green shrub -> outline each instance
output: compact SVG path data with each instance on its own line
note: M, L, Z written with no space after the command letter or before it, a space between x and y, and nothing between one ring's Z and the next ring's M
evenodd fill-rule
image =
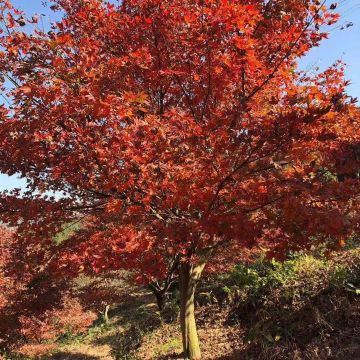
M200 291L213 291L222 302L225 298L228 302L249 303L254 303L274 301L302 304L321 293L333 289L339 289L351 291L358 289L360 274L360 248L340 253L331 258L303 253L292 253L288 260L282 262L261 258L250 264L237 264L229 274L219 276L202 286Z
M293 253L283 262L261 258L250 264L238 264L230 273L216 277L201 287L200 291L211 292L216 295L220 305L228 302L232 321L241 323L240 327L245 329L245 340L255 351L259 359L268 359L273 350L284 351L290 351L290 347L300 349L310 343L322 344L325 336L330 336L340 324L346 327L346 323L353 317L352 305L360 294L360 248L355 248L330 255L323 251L308 253Z

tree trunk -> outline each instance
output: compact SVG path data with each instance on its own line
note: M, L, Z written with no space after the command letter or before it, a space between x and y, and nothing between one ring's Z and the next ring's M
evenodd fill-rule
M156 299L157 305L160 312L161 313L163 311L165 302L165 293L160 291L156 292L154 292Z
M154 295L156 299L156 303L158 307L159 312L161 313L163 310L165 306L165 297L167 289L168 288L161 289L161 288L156 286L153 284L149 284L148 287Z
M205 256L201 257L199 262L196 264L183 263L180 267L180 317L182 336L184 359L197 360L201 359L201 354L195 319L195 293L196 285L206 264L207 260L211 253L211 250L203 252Z
M107 324L108 325L110 321L109 318L108 313L110 309L110 305L106 305L106 307L104 313L104 318L105 324Z

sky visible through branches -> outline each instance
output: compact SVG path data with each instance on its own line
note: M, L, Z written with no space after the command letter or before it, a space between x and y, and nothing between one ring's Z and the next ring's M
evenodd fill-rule
M330 38L324 41L319 48L314 48L305 58L300 61L300 67L305 70L310 70L318 68L321 70L329 66L339 59L347 64L347 78L352 82L347 92L351 95L360 99L360 40L360 4L359 0L328 0L328 5L336 2L338 11L342 16L340 21L330 30ZM49 11L46 6L46 1L38 0L12 0L12 4L17 8L24 10L26 14L43 14L43 23L45 27L52 22L58 20L60 15ZM15 176L10 177L0 173L0 191L7 189L10 190L14 188L23 188L26 183L24 179L19 179ZM109 2L117 3L120 0L113 0Z

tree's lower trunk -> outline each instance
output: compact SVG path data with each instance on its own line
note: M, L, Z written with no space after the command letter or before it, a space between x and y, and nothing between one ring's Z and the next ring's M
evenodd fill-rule
M182 336L184 359L197 360L201 359L201 354L195 319L195 293L196 285L201 276L203 270L212 251L210 250L206 250L201 254L200 261L196 264L184 263L180 265L180 317Z
M194 309L195 305L194 300L196 283L193 278L193 266L189 264L182 264L180 271L180 317L182 336L184 359L196 360L201 359L201 354L197 332Z
M149 284L148 287L154 295L156 299L156 303L158 307L159 312L161 313L163 310L165 306L165 304L166 288L162 289L157 286L156 286L153 284Z
M161 292L154 292L156 299L157 305L160 312L162 312L164 308L165 302L165 293Z
M104 313L104 322L107 324L109 324L110 320L109 319L108 313L110 309L110 305L106 305L106 307Z

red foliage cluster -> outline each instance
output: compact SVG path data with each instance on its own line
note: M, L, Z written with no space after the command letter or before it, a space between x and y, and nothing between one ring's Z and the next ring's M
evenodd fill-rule
M77 334L86 330L96 318L95 314L84 309L79 301L71 295L64 283L51 277L50 273L42 269L36 273L19 275L13 272L12 264L13 260L11 252L16 241L13 231L1 226L0 231L0 271L2 275L0 287L1 291L0 312L1 323L0 328L0 345L1 349L33 356L37 356L47 353L55 347L54 343L60 336L68 333Z
M22 199L17 192L1 195L2 220L17 226L23 241L22 253L37 251L33 259L44 258L52 238L64 222L87 218L90 225L64 245L64 254L58 257L57 266L68 273L75 273L84 268L99 271L111 268L136 268L144 281L165 276L174 256L195 260L198 252L209 247L225 249L229 265L244 248L261 245L272 249L278 254L308 245L310 239L339 239L351 232L357 223L357 179L347 177L345 181L328 180L333 174L355 172L359 165L356 155L359 141L359 112L345 92L342 63L338 63L321 74L311 75L296 72L296 60L328 35L320 27L337 20L338 15L313 1L264 2L259 0L233 2L223 1L125 1L118 7L97 0L77 1L58 0L53 9L63 9L64 17L47 34L36 27L33 34L23 33L17 19L19 15L8 2L2 2L3 20L10 32L1 36L0 69L14 86L8 93L13 103L12 111L2 106L0 138L0 170L9 174L19 173L28 179L28 191ZM40 196L45 191L64 193L65 197ZM323 221L330 216L334 221Z
M7 304L10 298L11 298L13 285L11 279L5 274L4 269L8 262L10 258L9 245L10 240L13 234L10 230L3 226L0 226L0 312Z
M21 326L21 334L26 338L26 343L18 347L16 350L19 353L30 356L37 356L46 354L56 347L55 341L62 335L83 333L93 322L97 316L91 312L85 311L79 301L66 295L62 301L60 308L46 311L41 317L31 317L21 316L19 319Z

